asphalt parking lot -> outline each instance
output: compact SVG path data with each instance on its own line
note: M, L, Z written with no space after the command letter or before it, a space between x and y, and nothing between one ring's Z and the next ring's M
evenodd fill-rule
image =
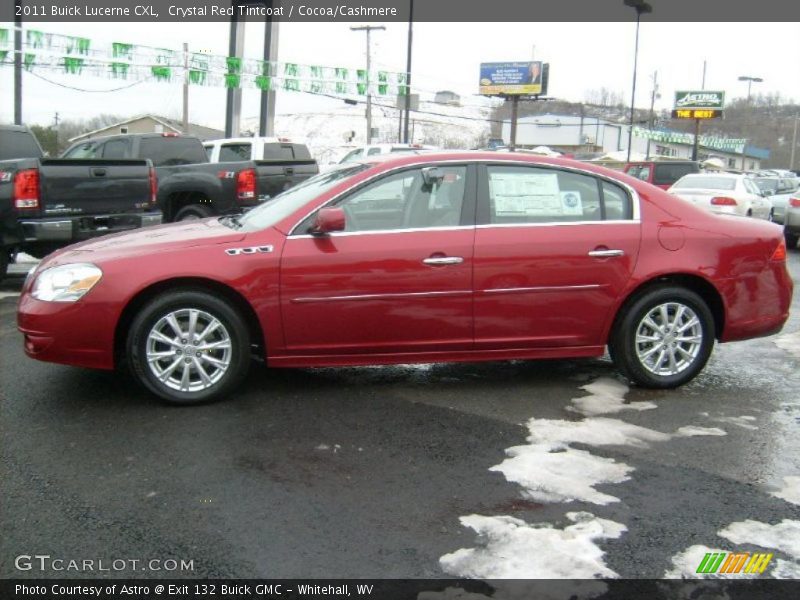
M168 571L130 566L110 572L110 576L282 578L365 577L394 578L612 576L657 578L690 570L706 548L775 553L767 575L800 577L800 501L796 477L800 476L800 294L795 294L793 317L780 335L716 348L707 369L691 384L672 392L627 388L607 360L517 362L453 365L297 370L254 369L243 390L226 402L180 409L160 404L125 374L95 372L26 359L15 323L15 302L26 268L17 265L0 287L0 354L3 508L0 512L0 577L97 577L96 571L17 570L14 558L38 553L69 560L191 560L191 569ZM800 279L800 250L788 257L794 280Z

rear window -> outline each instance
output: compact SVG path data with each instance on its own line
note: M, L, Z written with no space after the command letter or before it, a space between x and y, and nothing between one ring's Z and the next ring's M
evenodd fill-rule
M139 158L149 158L155 166L169 166L202 163L207 162L207 156L202 144L195 138L173 137L149 137L140 139Z
M755 182L758 187L761 191L769 191L773 193L778 189L778 185L779 183L777 179L756 179Z
M675 183L673 187L680 189L696 188L701 189L726 190L734 190L736 186L736 179L730 177L708 176L686 176Z
M30 132L24 131L0 131L0 160L20 158L38 158L42 157L42 152L36 141L34 136Z
M688 174L698 172L698 167L694 164L674 164L664 163L662 164L656 164L653 179L653 183L659 185L670 185L677 181L682 177Z
M227 162L246 161L250 160L252 144L248 143L244 143L240 144L226 144L221 146L219 156L219 162Z
M265 143L263 150L263 160L310 160L310 153L305 145L300 144L280 143Z

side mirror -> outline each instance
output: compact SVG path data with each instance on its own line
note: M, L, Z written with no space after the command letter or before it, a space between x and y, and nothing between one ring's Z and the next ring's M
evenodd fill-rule
M423 181L425 186L431 186L435 184L439 183L444 179L444 175L439 167L427 167L422 169L422 173Z
M338 207L323 208L317 212L311 231L312 234L319 235L326 235L333 232L340 231L344 231L346 226L346 218L344 210Z

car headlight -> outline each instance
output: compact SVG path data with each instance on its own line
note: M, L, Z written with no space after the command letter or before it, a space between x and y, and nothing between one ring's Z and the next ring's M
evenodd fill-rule
M102 277L102 271L94 265L88 264L68 264L46 269L37 275L31 294L36 300L58 302L74 302L78 300L93 288Z

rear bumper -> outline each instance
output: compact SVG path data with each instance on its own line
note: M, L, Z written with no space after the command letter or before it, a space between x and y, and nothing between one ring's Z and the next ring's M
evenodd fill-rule
M784 225L787 230L794 234L800 234L800 210L792 208L794 209L787 209L784 216Z
M162 224L162 212L146 213L78 216L66 218L36 219L22 219L19 223L22 230L22 237L24 242L60 242L66 244L104 235L155 225Z

